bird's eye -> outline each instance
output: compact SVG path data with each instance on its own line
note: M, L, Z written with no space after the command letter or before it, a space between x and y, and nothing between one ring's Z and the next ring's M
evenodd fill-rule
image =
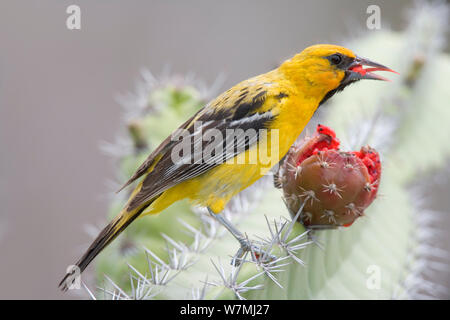
M330 56L329 59L332 64L336 65L340 64L342 60L342 56L339 54L334 54Z

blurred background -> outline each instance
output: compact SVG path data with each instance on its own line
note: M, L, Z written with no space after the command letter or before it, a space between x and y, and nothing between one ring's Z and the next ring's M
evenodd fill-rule
M100 149L101 142L114 140L122 127L123 108L117 103L117 96L133 90L143 67L158 75L167 65L175 73L185 74L191 72L208 84L212 84L220 74L226 75L220 91L239 81L272 69L283 60L314 43L342 44L348 38L366 31L367 7L376 3L381 9L382 28L400 29L407 23L404 13L413 1L354 1L350 0L284 1L136 1L16 1L0 1L0 288L0 298L16 298L63 299L72 297L60 293L56 286L68 264L73 263L87 242L86 225L97 224L105 219L111 189L107 183L115 178L112 161ZM66 28L67 8L71 3L81 7L81 30L70 30ZM447 188L434 191L435 207L441 210L450 206Z

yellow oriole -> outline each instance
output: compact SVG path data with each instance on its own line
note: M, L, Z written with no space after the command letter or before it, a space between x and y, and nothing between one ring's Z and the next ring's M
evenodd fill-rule
M121 189L142 177L141 182L137 185L123 209L113 221L104 228L76 265L81 273L98 253L139 216L158 213L177 201L186 198L198 205L205 206L241 243L242 251L248 250L250 245L232 225L218 214L232 197L258 180L277 162L285 155L320 105L336 93L352 83L361 79L387 80L371 72L379 70L394 72L386 67L355 55L351 50L336 45L313 45L280 65L277 69L241 82L217 97L179 127L195 137L195 122L201 123L202 130L215 129L224 135L229 129L256 130L267 129L267 135L237 135L233 143L244 148L240 151L225 149L220 150L212 158L226 161L186 161L174 162L172 152L178 142L168 137L148 157ZM70 279L74 272L68 272L59 285L64 290L75 279ZM257 162L236 163L228 160L244 155L246 159L257 157ZM262 152L275 159L263 164L259 156ZM274 129L278 139L273 143ZM366 70L361 66L370 66ZM277 152L272 152L274 146Z

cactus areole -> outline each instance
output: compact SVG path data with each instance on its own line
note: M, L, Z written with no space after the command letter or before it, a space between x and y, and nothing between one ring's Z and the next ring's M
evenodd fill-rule
M343 226L348 228L356 219L364 214L364 210L370 205L376 196L381 174L381 165L379 155L374 149L368 146L362 147L360 151L343 152L339 150L339 142L334 131L330 128L319 124L316 131L312 137L305 138L298 144L291 148L281 169L281 183L285 199L291 215L295 216L299 209L303 207L298 219L305 227L315 229L328 229Z

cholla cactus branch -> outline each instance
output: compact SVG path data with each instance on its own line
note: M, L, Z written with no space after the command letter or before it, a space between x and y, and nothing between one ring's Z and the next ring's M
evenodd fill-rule
M222 283L217 283L213 282L209 283L214 286L219 286L221 285L233 291L237 298L241 300L245 300L242 294L251 290L255 290L262 289L264 285L247 286L248 283L254 280L264 274L264 272L261 272L251 277L244 281L237 283L237 278L239 273L241 269L244 264L242 263L238 266L233 265L230 274L227 276L219 260L219 265L218 267L211 258L211 262L222 280ZM244 255L243 260L245 260L248 252Z
M201 288L192 288L191 291L191 298L194 300L204 300L206 296L206 291L208 284L208 276L206 276L206 278L203 284L203 287Z

